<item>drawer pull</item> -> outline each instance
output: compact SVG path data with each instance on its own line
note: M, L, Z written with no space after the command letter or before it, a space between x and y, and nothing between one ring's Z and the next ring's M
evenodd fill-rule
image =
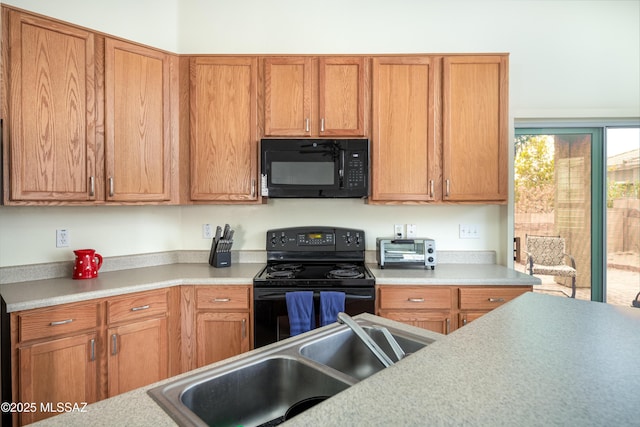
M151 306L147 304L147 305L140 306L131 308L131 311L134 312L149 309L150 307Z
M214 297L213 302L229 302L232 300L229 298L215 298Z
M67 320L57 321L50 322L50 326L56 326L61 325L68 324L74 321L72 320L74 319L65 319Z
M488 298L488 301L491 302L503 302L506 300L503 298Z
M425 299L423 298L408 298L408 301L411 302L420 303L425 301Z

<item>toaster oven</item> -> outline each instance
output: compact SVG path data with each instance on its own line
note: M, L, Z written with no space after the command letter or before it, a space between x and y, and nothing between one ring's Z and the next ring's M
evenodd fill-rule
M389 266L398 267L413 267L417 266L434 269L437 263L436 258L435 240L428 238L402 239L398 239L376 238L376 252L378 265L382 268Z

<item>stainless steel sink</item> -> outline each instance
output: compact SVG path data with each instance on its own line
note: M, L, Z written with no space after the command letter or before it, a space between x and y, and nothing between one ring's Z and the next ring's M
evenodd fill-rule
M331 397L384 368L352 331L345 326L336 324L331 327L322 329L282 342L277 345L213 368L202 370L149 390L149 394L180 426L245 426L276 425L283 420L285 412L296 403L311 397L322 396ZM417 351L434 341L423 336L408 334L393 328L388 328L405 352L410 353ZM367 333L396 361L388 343L371 322L358 322Z
M300 349L300 354L305 357L344 373L360 381L383 369L384 365L380 362L366 346L351 330L347 329L334 334L321 340L304 345ZM391 334L406 353L414 353L433 341L426 340L419 341L395 333ZM380 330L365 326L364 330L394 362L398 361L393 352L390 345Z

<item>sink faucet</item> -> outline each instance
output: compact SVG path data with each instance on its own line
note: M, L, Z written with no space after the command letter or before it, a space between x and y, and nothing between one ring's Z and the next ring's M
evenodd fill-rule
M337 314L337 320L339 323L347 325L356 335L369 349L380 362L386 367L393 365L394 363L382 349L378 345L350 316L343 312Z

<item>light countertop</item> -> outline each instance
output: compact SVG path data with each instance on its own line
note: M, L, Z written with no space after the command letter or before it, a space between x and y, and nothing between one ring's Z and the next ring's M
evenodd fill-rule
M637 425L637 398L640 391L640 372L637 368L638 349L640 345L640 310L534 293L527 293L408 357L400 362L362 381L287 422L286 426L330 425L405 426L444 425L494 426L499 425L582 426ZM161 427L176 425L145 392L160 383L152 385L88 406L85 413L68 413L40 422L40 426L128 425Z
M99 273L97 279L77 280L69 278L58 278L0 285L0 294L7 305L7 312L23 310L81 301L179 285L251 285L254 277L265 265L254 263L240 263L224 268L215 268L206 263L185 263L181 264L172 264Z
M497 264L438 264L434 270L421 268L409 268L405 269L389 267L382 269L375 264L368 264L369 268L376 278L376 284L383 285L399 284L404 285L510 285L532 286L541 284L540 279Z
M0 285L0 294L7 305L7 312L11 312L124 294L179 285L249 285L253 283L253 278L265 265L260 263L238 263L226 268L214 268L205 263L178 263L100 273L96 279L74 280L70 278L59 278L4 284ZM367 264L376 278L376 284L389 285L395 284L416 285L488 285L505 286L522 285L527 286L540 284L539 279L496 264L439 264L434 270L419 268L402 269L398 268L389 268L381 269L375 264Z

